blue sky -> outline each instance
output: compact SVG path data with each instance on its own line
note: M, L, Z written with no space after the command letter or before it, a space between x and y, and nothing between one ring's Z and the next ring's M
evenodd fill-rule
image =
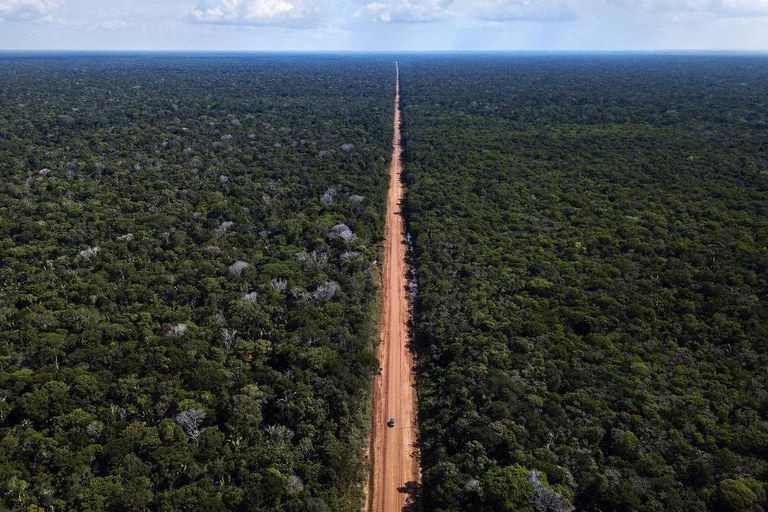
M366 51L437 50L689 50L703 49L768 51L768 0L323 0L0 0L0 49L71 50L341 50Z

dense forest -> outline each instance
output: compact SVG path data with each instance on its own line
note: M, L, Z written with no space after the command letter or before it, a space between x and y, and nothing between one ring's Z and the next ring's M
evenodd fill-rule
M360 511L371 383L378 366L375 355L380 250L392 124L392 56L30 55L0 56L0 510L165 511ZM612 56L408 55L401 59L407 221L411 246L422 474L419 507L434 512L696 511L763 512L768 505L768 58L752 56Z
M0 510L164 511L265 510L306 511L359 510L365 466L364 448L371 377L376 370L375 333L378 268L391 131L392 61L388 58L269 56L139 56L7 55L0 58L0 478Z
M401 60L408 221L416 280L415 345L417 351L423 481L421 505L426 511L758 511L765 510L768 472L768 59L757 56L412 56Z

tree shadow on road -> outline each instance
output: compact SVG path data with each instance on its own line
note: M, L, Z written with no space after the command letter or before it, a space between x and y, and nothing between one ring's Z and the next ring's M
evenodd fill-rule
M420 482L410 481L403 486L398 488L398 492L408 494L406 504L401 511L405 512L420 512L419 499L421 487Z

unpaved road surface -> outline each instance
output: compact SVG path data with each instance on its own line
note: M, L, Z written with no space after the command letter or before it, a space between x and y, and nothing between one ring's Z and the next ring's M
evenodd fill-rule
M374 383L373 425L369 450L372 466L368 487L367 512L401 512L406 505L409 495L403 491L406 486L417 482L420 476L416 440L416 398L413 373L414 359L409 346L409 298L406 292L407 279L406 270L406 242L401 207L403 196L401 157L399 67L396 66L396 91L394 103L394 130L390 171L390 182L387 203L382 288L382 306L378 355L382 371ZM389 418L394 418L397 425L390 429L386 424Z

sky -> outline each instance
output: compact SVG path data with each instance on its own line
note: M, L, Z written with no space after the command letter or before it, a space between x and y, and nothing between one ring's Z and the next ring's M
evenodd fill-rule
M193 50L286 51L622 51L705 50L768 51L768 0L0 0L0 50Z

